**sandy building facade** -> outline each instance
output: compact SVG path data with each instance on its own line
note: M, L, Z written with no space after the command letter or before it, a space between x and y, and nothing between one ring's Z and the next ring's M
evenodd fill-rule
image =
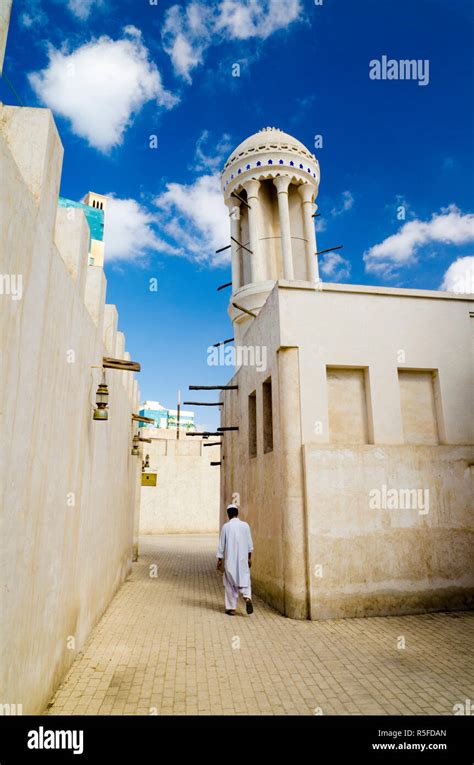
M474 297L433 291L322 283L318 275L313 217L319 184L319 165L315 157L293 137L270 127L244 141L232 154L222 174L222 187L231 220L233 284L229 307L237 345L250 350L266 364L253 364L250 352L229 383L239 388L223 392L222 426L240 428L225 432L222 452L221 521L225 520L225 505L238 493L244 518L252 524L255 547L253 578L257 591L288 617L312 619L404 613L472 607L474 591L472 480L474 458L473 375Z

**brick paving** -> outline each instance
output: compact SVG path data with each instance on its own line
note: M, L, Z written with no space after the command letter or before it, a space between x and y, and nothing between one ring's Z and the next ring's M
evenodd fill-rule
M91 635L47 709L49 714L149 715L272 714L453 714L453 705L474 699L472 652L474 632L474 613L461 613L307 622L288 620L255 596L255 614L247 617L242 600L235 618L223 614L224 594L221 577L214 571L217 537L205 535L147 536L141 539L140 558ZM403 636L406 648L398 648Z

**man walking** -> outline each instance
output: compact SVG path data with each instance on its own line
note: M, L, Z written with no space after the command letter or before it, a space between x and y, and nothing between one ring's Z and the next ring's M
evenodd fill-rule
M240 592L245 600L247 614L253 613L253 606L251 596L251 582L250 578L251 556L253 549L253 543L249 524L238 519L238 509L236 505L232 504L227 507L228 521L222 527L217 555L217 572L223 572L223 561L225 556L224 573L223 579L225 590L225 614L235 616L238 597Z

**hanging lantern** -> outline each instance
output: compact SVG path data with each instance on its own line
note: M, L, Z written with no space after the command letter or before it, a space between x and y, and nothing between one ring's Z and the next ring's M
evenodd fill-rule
M108 387L105 381L105 377L104 376L102 383L99 384L96 394L96 407L93 413L93 419L95 420L104 421L108 420L108 402L109 394Z
M139 437L138 435L134 435L133 437L131 453L134 456L138 456L140 455L139 444Z

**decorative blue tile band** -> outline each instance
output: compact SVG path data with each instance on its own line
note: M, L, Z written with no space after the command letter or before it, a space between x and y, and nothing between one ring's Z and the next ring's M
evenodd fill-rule
M317 176L315 172L312 172L311 168L308 167L306 170L315 180ZM224 189L226 189L230 182L233 181L236 176L232 174L229 181L225 182ZM260 168L262 167L262 161L259 160L255 162L255 167ZM272 165L276 163L276 160L272 159L268 159L267 164ZM285 165L285 161L279 158L278 163L280 166ZM292 159L288 163L290 167L295 167L295 163ZM250 170L253 166L250 164L246 164L245 170ZM239 168L237 171L237 175L239 175L243 172L243 168ZM304 165L300 163L298 167L302 170L305 170Z

